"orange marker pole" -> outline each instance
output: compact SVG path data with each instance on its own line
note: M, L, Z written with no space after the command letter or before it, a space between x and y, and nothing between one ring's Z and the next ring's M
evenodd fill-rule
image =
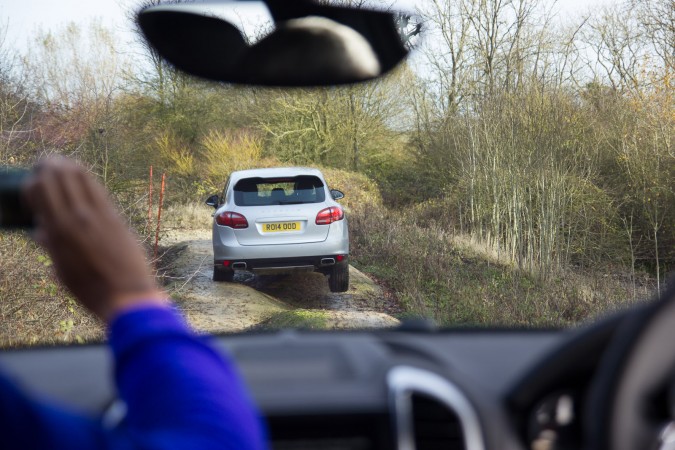
M159 200L157 219L157 224L155 236L154 254L154 258L157 259L159 234L161 225L161 215L163 203L163 199L165 188L165 173L163 173L162 176L161 186Z
M149 226L152 222L152 208L153 186L153 168L151 164L149 174L149 182L148 209L148 213L147 226Z

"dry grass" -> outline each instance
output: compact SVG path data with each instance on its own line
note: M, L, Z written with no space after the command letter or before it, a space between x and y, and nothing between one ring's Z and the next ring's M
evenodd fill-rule
M162 227L166 230L210 230L212 225L214 209L202 203L188 203L184 204L175 204L168 207L163 213Z
M359 213L351 215L352 257L361 269L370 272L384 280L395 290L403 302L408 314L433 318L440 325L468 325L558 327L578 323L623 307L633 301L633 287L620 277L604 274L566 272L557 274L546 281L518 270L513 265L499 261L495 252L465 237L455 235L436 224L418 226L413 216L398 212L389 212L381 208L370 208L367 213ZM647 298L650 287L648 282L640 288L639 296Z
M69 294L58 282L53 272L49 257L25 235L14 233L1 233L0 238L0 324L0 348L5 348L30 345L47 345L98 340L103 339L103 327L94 317L76 303Z
M105 337L103 324L75 301L68 291L61 285L54 272L49 256L25 234L2 232L0 236L0 324L0 348L8 348L38 345L53 345L102 341ZM173 225L180 223L182 228L199 227L199 214L205 214L200 205L190 205L183 208L169 209L173 214ZM211 220L209 209L205 207L209 225ZM164 272L160 270L158 277L162 278ZM155 264L161 268L161 260Z

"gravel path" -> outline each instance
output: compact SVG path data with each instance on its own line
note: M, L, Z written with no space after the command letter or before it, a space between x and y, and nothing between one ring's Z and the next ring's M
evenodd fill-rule
M257 276L247 272L237 272L233 283L217 283L212 281L212 250L209 230L185 232L172 232L162 240L169 247L173 295L189 321L196 329L207 332L233 332L242 331L265 321L276 314L298 308L321 311L326 320L328 328L338 329L391 327L399 324L398 320L383 312L391 310L380 287L364 274L350 266L350 291L338 294L329 292L325 276L318 273L305 273L289 275Z

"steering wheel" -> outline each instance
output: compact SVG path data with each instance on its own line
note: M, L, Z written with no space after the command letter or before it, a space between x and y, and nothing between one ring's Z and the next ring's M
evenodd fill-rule
M671 279L670 285L659 300L635 311L621 326L604 356L591 388L584 417L585 431L589 449L600 450L626 450L675 449L675 279Z

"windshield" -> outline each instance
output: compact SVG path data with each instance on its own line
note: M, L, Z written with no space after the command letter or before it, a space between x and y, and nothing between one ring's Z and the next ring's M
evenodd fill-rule
M290 204L319 203L325 201L325 194L322 181L314 176L299 176L292 178L248 178L238 181L234 188L234 197L236 206L262 206Z
M213 83L180 73L145 44L132 18L141 6L156 5L159 1L35 2L0 1L0 165L29 168L41 157L56 153L76 159L105 186L151 261L158 280L195 328L212 333L255 332L297 327L315 330L389 328L420 318L441 327L570 327L646 299L663 290L675 262L675 143L673 1L667 0L624 1L474 0L403 2L397 26L412 56L385 76L366 83L335 87L279 89ZM59 281L46 252L26 232L0 232L0 347L105 340L104 327L79 306ZM256 28L252 15L240 17L250 41L270 32L269 16ZM251 169L279 172L237 178L232 174ZM313 176L292 171L303 167L318 171Z

